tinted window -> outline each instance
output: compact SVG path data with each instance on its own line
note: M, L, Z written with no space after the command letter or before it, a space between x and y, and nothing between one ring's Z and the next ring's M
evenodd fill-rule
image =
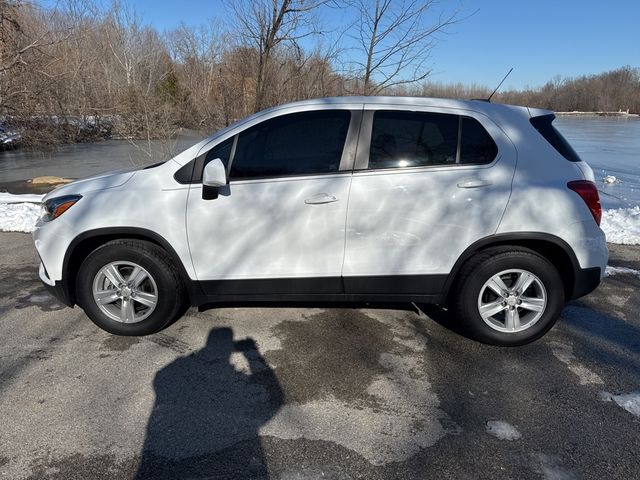
M378 111L374 116L370 153L369 168L373 169L454 164L482 164L491 163L496 157L498 150L494 141L481 124L473 118L447 114L412 112Z
M452 163L456 162L458 127L458 116L452 115L429 113L407 112L377 111L374 116L370 153L369 168L375 169L432 165Z
M300 113L287 115L266 121L241 133L238 140L231 169L231 178L242 178L329 173L338 171L350 119L350 111L318 111Z
M228 167L232 149L234 137L231 138L216 146L209 151L206 156L205 165L215 158L220 158L226 169Z
M491 137L481 124L477 120L467 117L462 117L461 128L461 137L460 156L459 163L466 164L482 164L491 163L495 158L497 154L497 146Z
M557 129L552 125L555 115L551 114L532 118L531 117L530 122L543 137L565 158L570 161L576 162L581 161L580 157Z

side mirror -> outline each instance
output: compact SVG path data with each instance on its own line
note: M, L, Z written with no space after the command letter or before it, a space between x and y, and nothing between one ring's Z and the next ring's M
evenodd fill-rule
M218 191L219 187L225 186L227 183L225 168L220 158L217 158L207 163L204 168L202 177L203 187L203 199L207 200L216 199L218 196Z

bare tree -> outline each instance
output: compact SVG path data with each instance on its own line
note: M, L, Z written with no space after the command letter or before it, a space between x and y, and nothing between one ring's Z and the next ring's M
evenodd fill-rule
M9 105L9 99L15 96L34 95L35 92L27 91L27 85L22 81L20 73L31 75L47 75L43 68L46 64L46 49L69 38L69 31L53 31L36 9L30 3L18 0L0 0L0 109L6 109Z
M443 14L435 0L285 0L227 0L235 15L233 21L240 36L229 35L214 20L201 26L183 26L164 35L144 23L127 0L115 0L108 9L103 0L58 0L50 8L31 0L0 0L0 121L9 128L22 132L23 143L34 145L91 140L111 135L133 139L146 156L157 158L159 139L169 140L182 128L211 132L268 105L308 98L348 94L356 91L369 94L418 95L449 97L487 97L487 88L481 85L417 82L429 73L426 63L438 34L459 19L456 12ZM561 110L630 110L633 114L640 111L640 68L624 67L614 71L574 78L557 78L538 88L498 92L495 100ZM320 28L320 15L339 2L348 2L359 16L349 30ZM340 73L336 68L340 56L352 56L350 74ZM343 39L352 35L358 48L346 49L355 43Z
M298 42L302 38L319 33L313 13L322 5L328 4L328 0L227 0L236 20L241 28L242 35L246 41L258 51L258 62L256 75L255 98L254 110L258 111L264 107L265 99L265 87L271 59L275 51L280 45L285 44L294 49L300 49Z
M357 42L356 55L353 61L358 78L361 82L360 92L366 95L377 94L390 87L421 81L429 75L430 71L425 65L436 42L436 35L460 20L458 11L447 13L442 12L436 13L437 0L347 0L348 4L357 11L358 20L349 28L356 32L350 35Z
M219 117L219 98L217 94L221 84L220 65L223 52L222 39L219 33L220 28L217 22L212 21L198 27L189 26L182 24L167 34L167 42L171 56L176 65L181 66L177 70L182 85L189 92L197 110L198 125L214 123Z
M110 11L109 20L110 25L105 29L106 37L106 42L117 64L122 70L125 76L126 86L129 87L135 86L136 80L136 72L138 64L141 60L140 49L142 31L141 20L134 10L127 5L123 5L119 0L114 0Z

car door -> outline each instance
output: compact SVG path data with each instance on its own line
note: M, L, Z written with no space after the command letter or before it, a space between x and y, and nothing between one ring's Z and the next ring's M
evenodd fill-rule
M516 151L509 139L490 119L481 114L466 110L435 108L424 110L406 111L406 107L382 107L366 106L351 189L347 219L347 234L343 272L346 293L401 293L438 294L455 262L466 248L475 241L495 232L508 202L516 161Z
M192 185L187 204L187 233L195 272L207 294L263 294L340 293L342 289L340 275L344 257L345 227L348 196L352 173L353 157L361 113L334 107L330 109L291 113L270 118L248 128L211 149L206 159L221 158L229 171L229 184L220 189L218 197L212 200L203 200L201 183Z

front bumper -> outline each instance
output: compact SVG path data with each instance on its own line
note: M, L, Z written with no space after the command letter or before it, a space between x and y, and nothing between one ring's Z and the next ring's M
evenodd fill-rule
M54 281L50 279L45 268L43 263L41 261L39 268L39 275L40 279L45 287L49 293L53 296L60 302L65 305L72 308L74 304L72 300L70 299L66 288L62 281Z
M40 219L36 224L32 236L36 250L41 261L46 268L46 276L40 275L40 277L46 284L53 285L55 281L63 280L63 264L65 255L69 246L75 235L74 230L69 227L61 217L53 221L44 223Z

